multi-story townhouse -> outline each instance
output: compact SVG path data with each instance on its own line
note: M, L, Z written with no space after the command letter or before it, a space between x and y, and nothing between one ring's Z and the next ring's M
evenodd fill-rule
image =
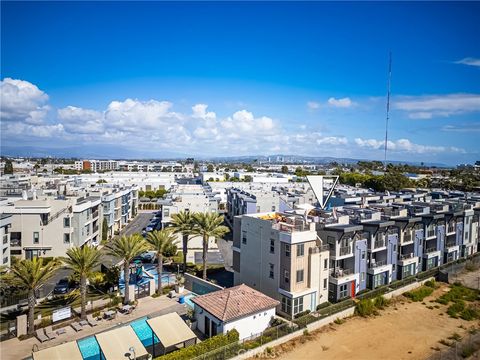
M1 244L1 251L0 266L10 267L11 262L10 249L10 235L11 219L11 215L1 214L0 217L0 237L2 241Z
M315 223L305 215L290 213L269 212L241 216L234 218L233 266L235 284L244 283L280 301L279 312L291 317L305 310L315 310L318 305L328 300L329 262L329 255L328 246L324 246L317 235Z
M103 219L101 201L101 197L87 197L76 199L76 203L72 206L71 219L66 217L64 220L64 228L72 227L73 231L71 235L71 240L75 246L80 247L86 244L93 246L97 246L101 240L101 226Z
M247 214L263 213L267 212L284 211L289 208L285 206L285 202L281 201L280 195L276 192L264 190L244 190L236 188L227 189L227 213L231 222L235 216Z

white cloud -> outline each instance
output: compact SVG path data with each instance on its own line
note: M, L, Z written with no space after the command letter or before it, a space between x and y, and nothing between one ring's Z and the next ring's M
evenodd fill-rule
M89 134L99 134L105 132L103 113L93 110L86 109L70 106L58 110L58 117L64 125L66 131L74 133Z
M333 107L344 108L348 108L354 105L355 103L351 101L352 100L348 97L342 98L337 99L333 97L330 97L327 102L328 102L329 105Z
M307 106L310 110L314 110L320 108L320 104L317 102L313 101L309 101L308 103L307 101Z
M20 121L32 124L41 124L43 121L49 109L48 105L45 105L48 100L48 95L33 84L27 81L6 78L0 82L1 113L0 113L2 121Z
M388 141L387 146L389 151L421 154L430 153L449 153L453 152L458 153L465 153L465 150L456 147L436 146L416 144L407 139L400 139L393 141ZM357 138L353 141L361 148L366 148L376 150L384 148L385 140L367 139Z
M454 62L457 64L462 64L472 66L480 67L480 59L471 57L467 57L462 59Z
M453 125L446 125L441 128L442 131L451 132L480 132L480 122L474 122L469 124Z
M226 130L230 130L239 131L245 133L253 132L258 133L258 132L265 133L274 133L274 122L271 118L264 116L257 118L254 117L253 113L246 110L241 110L236 112L231 116L221 121L221 126Z
M402 97L395 101L393 105L396 109L408 112L409 118L416 119L429 119L435 117L447 117L458 114L480 111L480 95L476 94L449 94L447 95L439 95L410 97Z
M331 137L326 137L320 138L316 140L316 143L320 145L326 144L327 145L345 145L349 142L348 141L345 137L335 137L329 136Z
M42 138L47 138L60 137L65 134L63 124L47 125L40 125L28 124L20 122L12 122L6 124L2 130L3 131L10 136L20 135L18 136L30 136Z

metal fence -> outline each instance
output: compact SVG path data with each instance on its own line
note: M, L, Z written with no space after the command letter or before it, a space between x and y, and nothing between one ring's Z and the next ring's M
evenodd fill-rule
M480 332L476 332L474 333L470 333L464 337L461 341L450 341L450 347L445 348L445 345L440 345L434 348L438 350L426 359L428 360L456 360L460 359L469 358L473 355L475 355L471 358L477 359L480 357L477 353L480 348Z

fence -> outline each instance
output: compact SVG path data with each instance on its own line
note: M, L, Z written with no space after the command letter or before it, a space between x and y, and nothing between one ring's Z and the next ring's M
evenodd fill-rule
M220 286L207 281L188 273L184 273L185 281L185 288L193 293L201 295L209 293L214 291L223 290L223 287Z
M439 350L427 358L427 360L456 360L470 357L471 356L480 349L480 332L474 332L466 335L461 341L457 342L452 340L450 347ZM440 349L440 347L435 348Z

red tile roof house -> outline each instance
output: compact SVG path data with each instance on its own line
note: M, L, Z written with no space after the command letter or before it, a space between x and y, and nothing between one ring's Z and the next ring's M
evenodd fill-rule
M194 315L197 322L197 329L208 337L224 333L230 330L235 329L239 332L240 340L256 335L268 328L271 320L275 315L275 309L280 303L264 294L245 285L241 285L217 291L204 295L194 297L191 301L194 303Z

